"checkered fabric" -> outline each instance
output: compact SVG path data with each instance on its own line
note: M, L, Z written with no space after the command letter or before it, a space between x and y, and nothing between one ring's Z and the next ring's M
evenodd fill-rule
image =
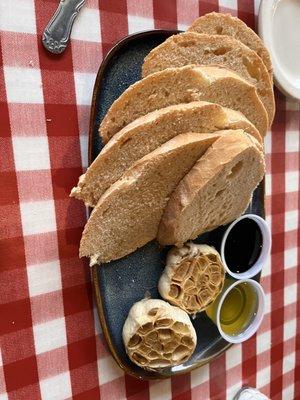
M266 184L267 219L272 229L273 245L270 263L264 267L262 284L267 294L267 309L263 323L256 336L242 345L236 345L209 365L185 375L163 381L143 382L126 375L116 365L105 345L93 303L90 272L86 262L78 258L78 246L83 226L86 220L86 211L82 203L67 196L87 164L87 137L91 96L96 73L103 58L114 43L129 33L152 28L184 29L199 15L215 10L229 11L254 28L260 1L249 0L87 0L73 28L71 44L62 56L54 56L44 50L41 44L42 32L57 6L58 0L0 0L1 51L0 88L0 127L1 135L0 156L1 174L0 207L0 317L1 339L0 364L0 400L100 399L164 400L171 399L231 399L236 390L245 384L257 387L273 400L300 399L300 317L299 239L299 145L300 107L276 91L277 112L272 130L266 138L267 167Z

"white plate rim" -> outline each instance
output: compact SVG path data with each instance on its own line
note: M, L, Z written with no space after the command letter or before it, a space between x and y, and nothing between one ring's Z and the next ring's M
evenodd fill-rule
M273 66L274 82L277 87L281 91L286 95L297 101L300 101L300 88L293 85L290 79L288 79L283 69L279 64L276 57L274 55L275 51L273 45L271 28L272 26L272 21L275 7L279 0L261 0L259 9L258 22L258 29L259 35L263 41L268 50L269 50Z

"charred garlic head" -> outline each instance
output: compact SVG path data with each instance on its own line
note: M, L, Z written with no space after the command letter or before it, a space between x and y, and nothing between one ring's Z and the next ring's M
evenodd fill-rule
M203 311L212 301L214 301L223 288L225 276L225 271L219 254L214 248L207 245L199 245L189 242L180 248L172 248L167 255L166 267L159 281L159 292L164 299L186 311L187 313L192 314Z
M163 300L153 299L144 299L134 304L131 309L123 327L123 339L127 354L133 362L143 368L153 370L178 365L188 360L194 351L197 342L196 333L188 315L182 310L177 307L172 306Z

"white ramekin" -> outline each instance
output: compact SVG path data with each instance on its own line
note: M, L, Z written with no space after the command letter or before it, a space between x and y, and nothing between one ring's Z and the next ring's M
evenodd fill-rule
M262 218L255 214L245 214L237 219L231 223L225 232L222 239L220 252L222 261L227 272L230 275L236 279L248 279L254 276L260 272L266 263L270 253L271 247L271 233L266 221ZM254 265L245 272L240 273L236 273L230 270L230 266L227 265L225 257L225 247L228 236L233 227L245 218L251 219L256 222L261 231L262 235L262 247L260 255Z

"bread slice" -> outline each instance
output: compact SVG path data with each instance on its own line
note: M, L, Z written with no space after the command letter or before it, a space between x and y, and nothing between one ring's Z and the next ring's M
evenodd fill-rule
M255 125L262 135L265 135L268 127L268 117L266 111L253 86L236 74L224 68L209 66L188 66L180 68L170 68L147 77L130 86L112 105L108 111L101 124L99 130L105 144L111 137L125 126L134 120L152 111L176 104L202 100L218 103L224 106L241 112Z
M85 174L80 177L77 187L72 189L71 196L81 199L88 205L94 207L104 192L115 182L122 176L125 171L136 161L154 150L177 135L183 133L189 132L206 133L228 129L242 129L251 134L261 142L261 138L259 133L255 127L240 113L223 107L217 104L199 101L171 106L153 112L141 117L128 125L119 132L114 135L88 169Z
M173 244L180 245L190 239L194 239L200 234L230 222L242 214L246 209L251 199L252 192L263 178L265 170L264 156L258 143L254 138L237 130L230 135L222 136L216 141L212 145L205 154L182 180L172 194L163 215L158 232L158 240L162 245Z
M229 14L211 12L196 19L188 29L188 31L207 34L218 35L225 35L230 36L238 40L255 52L261 58L267 69L272 82L273 79L271 59L269 53L260 37L240 19Z
M106 262L120 258L134 251L156 237L159 223L170 195L180 181L207 149L219 136L211 134L205 135L200 135L196 133L188 133L177 136L135 163L124 175L122 179L118 181L103 195L94 209L85 227L80 244L80 256L90 256L92 263L101 262Z
M190 64L215 64L224 66L234 71L256 87L258 94L262 101L268 114L269 120L269 125L272 123L275 109L274 97L272 84L267 70L261 58L253 51L239 41L229 36L211 35L201 34L193 32L188 32L171 36L165 42L153 49L145 59L142 70L143 77L156 72L172 67L179 67Z

